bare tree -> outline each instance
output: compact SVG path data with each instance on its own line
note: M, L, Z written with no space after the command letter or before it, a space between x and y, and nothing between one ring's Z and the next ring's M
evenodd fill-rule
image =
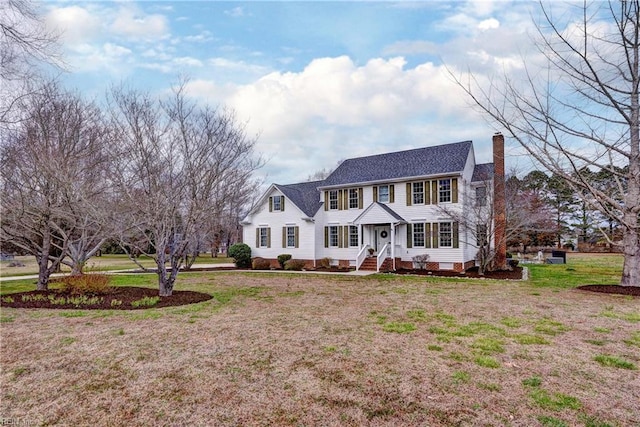
M105 160L101 153L105 143L106 128L102 124L100 110L93 104L83 101L79 95L62 91L54 82L29 97L28 107L23 114L29 119L22 121L14 130L4 132L7 138L2 145L1 169L2 179L2 198L1 241L12 244L35 256L39 266L38 290L47 289L50 275L57 270L71 249L74 256L69 263L77 272L81 272L83 263L101 242L103 228L97 228L88 206L97 207L101 190L98 178L105 175L100 170ZM79 243L82 239L86 243L82 248Z
M0 66L0 124L2 128L21 120L19 104L31 93L38 88L37 82L40 65L45 64L53 65L59 68L63 65L57 52L57 43L59 35L46 29L36 7L36 3L28 0L3 0L0 4Z
M523 60L523 79L517 79L505 74L501 79L492 79L486 84L473 74L469 79L457 78L458 83L484 114L501 127L539 163L571 185L583 201L602 212L604 216L618 219L624 235L621 242L609 242L621 246L624 256L623 270L620 284L626 286L640 286L640 19L640 0L623 0L619 1L583 3L578 20L563 22L554 15L552 6L541 6L542 23L537 24L538 36L536 42L547 67L537 70ZM591 173L608 173L615 184L614 191L604 191L591 178Z
M480 175L477 181L463 187L462 199L464 203L464 210L453 209L447 205L439 205L437 209L457 223L460 230L460 239L467 244L477 248L476 259L479 269L479 274L484 275L485 272L504 268L496 263L496 252L493 244L498 237L496 231L496 213L494 192L492 191L493 185L492 173L488 172ZM542 213L531 210L526 195L516 187L508 184L514 180L508 177L505 188L505 216L506 228L504 237L505 241L511 240L539 218Z
M116 88L111 91L113 126L118 135L120 160L118 166L118 196L121 202L120 234L123 245L132 253L145 254L155 260L160 296L171 296L177 275L187 256L190 247L198 249L198 238L209 217L221 211L219 203L225 203L230 191L235 191L242 195L240 190L251 183L251 174L262 163L252 155L255 139L249 138L231 111L200 107L186 100L184 85L180 85L168 101L155 100L148 94Z

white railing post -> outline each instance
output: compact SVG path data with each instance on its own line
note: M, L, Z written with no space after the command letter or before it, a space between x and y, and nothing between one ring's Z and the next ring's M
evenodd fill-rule
M366 257L366 254L369 247L369 245L364 245L360 250L357 255L356 260L356 271L358 271L361 265Z
M376 265L376 272L379 272L381 264L382 264L381 259L382 258L386 258L388 248L389 244L387 243L379 252L376 259L377 260Z

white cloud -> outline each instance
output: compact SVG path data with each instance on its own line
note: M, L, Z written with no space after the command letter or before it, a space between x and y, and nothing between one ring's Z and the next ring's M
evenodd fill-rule
M200 34L189 36L185 36L182 40L189 42L203 42L210 41L214 39L211 32L206 30L204 32L203 30Z
M45 19L47 26L61 32L62 38L65 42L72 44L81 43L85 43L98 35L101 29L101 22L99 17L94 15L86 9L79 6L72 6L61 8L54 8L48 13Z
M242 122L248 121L248 133L260 133L257 149L271 159L265 170L273 181L285 183L304 179L313 172L324 167L333 168L339 159L406 148L412 148L470 139L479 134L472 132L484 124L468 106L466 100L442 67L428 63L406 70L406 61L400 57L388 59L373 59L361 66L355 64L348 56L314 59L300 72L272 72L251 83L243 85L222 85L206 80L190 81L189 94L206 98L214 105L223 104L234 108Z
M130 6L125 6L120 8L111 26L111 30L115 33L127 37L131 37L136 39L153 40L161 39L167 36L169 31L167 18L163 15L157 14L145 14L139 10Z
M481 21L478 25L478 29L483 30L481 31L492 29L496 29L500 27L500 23L497 19L493 18L492 18Z
M202 61L199 60L195 58L189 57L179 57L173 59L173 63L179 66L184 67L202 67L203 65Z

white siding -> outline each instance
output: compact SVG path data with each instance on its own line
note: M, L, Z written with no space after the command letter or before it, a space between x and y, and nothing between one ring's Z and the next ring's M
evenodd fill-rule
M285 198L284 211L269 212L269 197L283 194L273 188L263 199L263 204L246 219L251 223L243 226L243 241L250 246L252 251L252 257L275 258L281 254L291 254L294 259L315 259L316 236L314 223L301 219L307 216L289 199ZM282 248L282 229L286 226L298 226L298 248ZM268 227L271 231L271 248L256 247L256 228Z

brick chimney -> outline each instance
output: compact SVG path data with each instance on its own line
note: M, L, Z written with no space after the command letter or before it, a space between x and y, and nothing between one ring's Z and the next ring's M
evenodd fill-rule
M494 238L495 251L494 266L497 269L507 269L506 256L506 217L505 184L504 140L504 136L500 133L495 133L493 137L494 189L493 203L494 215L494 225L495 229Z

